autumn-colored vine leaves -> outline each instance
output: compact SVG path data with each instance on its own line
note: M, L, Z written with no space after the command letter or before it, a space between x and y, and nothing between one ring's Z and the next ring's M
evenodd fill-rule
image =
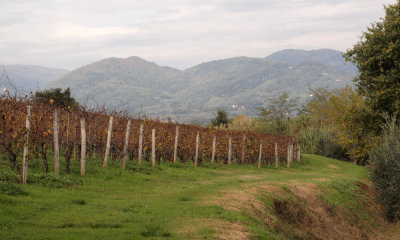
M104 154L103 166L106 166L109 158L113 161L123 158L122 165L126 169L126 161L137 158L140 165L142 159L156 163L162 161L192 161L197 164L203 162L220 162L224 163L237 162L242 164L251 163L256 165L275 163L279 159L283 161L294 157L299 158L299 143L290 136L281 136L251 132L219 130L191 125L164 123L147 119L131 119L124 115L113 112L112 117L103 110L82 111L58 108L60 149L67 156L72 154L74 148L73 158L77 160L76 149L82 148L84 144L80 141L83 134L87 135L85 140L88 158L97 157ZM54 145L54 130L53 125L55 109L51 106L24 100L6 98L0 100L0 148L3 154L7 155L12 168L22 175L17 158L21 153L25 143L29 144L29 158L42 159L45 172L49 172L47 154L48 149ZM27 106L31 106L30 136L27 143L26 139L26 126ZM229 142L231 142L231 150L229 159ZM142 134L140 138L141 126L143 126ZM153 128L155 130L153 142ZM69 165L67 164L67 173Z

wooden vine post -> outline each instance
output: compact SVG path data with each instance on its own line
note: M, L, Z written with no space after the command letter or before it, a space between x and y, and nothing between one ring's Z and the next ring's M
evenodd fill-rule
M86 147L87 149L86 142L87 142L86 137L86 131L85 122L85 118L81 118L80 120L81 130L81 167L80 172L82 176L85 175L86 159Z
M300 143L295 144L297 145L297 154L296 158L297 162L301 163L300 162L300 152L301 148Z
M143 134L144 128L143 123L140 124L139 137L139 141L138 158L138 165L141 165L142 161L143 145Z
M287 167L290 168L290 145L288 145L287 148Z
M212 148L212 154L211 163L214 163L215 162L215 158L216 144L216 136L213 137Z
M87 145L88 149L87 154L87 158L89 158L90 160L91 156L91 125L90 123L92 122L88 121L88 125L87 140Z
M231 163L232 153L232 140L231 136L229 136L229 140L228 145L229 143L228 150L228 165L232 164Z
M68 147L69 139L70 125L70 112L68 112L67 115L67 130L66 143Z
M278 149L278 145L279 144L275 143L275 150L274 148L275 152L275 166L278 167L279 165Z
M77 120L75 114L74 117L74 125L75 129L74 134L74 139L73 152L73 156L74 160L77 160L76 151L77 145L76 147L77 143Z
M173 163L176 163L177 161L177 151L178 147L179 133L179 126L176 126L176 130L175 139L174 148Z
M242 166L245 162L245 158L246 142L246 138L247 140L245 133L243 136L242 146L241 161Z
M155 129L152 129L152 166L155 167L156 159L156 144Z
M261 168L262 154L263 141L261 139L260 144L259 154L258 161L258 168Z
M290 145L290 163L293 163L294 155L294 146L292 142Z
M70 168L71 154L73 150L70 145L69 141L70 129L70 112L67 112L67 128L66 145L65 153L66 165L66 172L68 173L70 172Z
M32 114L31 113L32 107L30 106L27 107L26 126L26 140L24 144L23 161L23 169L22 180L23 184L27 184L28 168L28 163L27 158L28 154L29 140L30 134L31 118Z
M94 140L95 138L93 145L93 157L96 158L96 148L97 132L97 118L95 118L94 121L94 129L95 127L94 132Z
M199 131L197 131L196 140L195 156L194 162L194 166L197 166L198 165L199 151L199 142L200 140Z
M129 138L131 126L131 119L129 119L127 123L127 125L125 135L125 139L123 151L124 157L123 156L122 168L125 169L126 169L126 163L128 158L128 154Z
M111 139L112 135L113 119L115 117L111 116L110 116L108 128L107 141L106 145L106 149L104 158L102 166L104 167L107 166L108 158L110 153Z
M59 173L59 155L60 151L59 146L59 117L58 110L57 107L54 111L53 124L53 131L54 149L54 169L55 173Z

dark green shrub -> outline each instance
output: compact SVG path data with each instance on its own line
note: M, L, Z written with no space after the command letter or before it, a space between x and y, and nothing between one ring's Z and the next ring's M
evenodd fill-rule
M170 232L165 230L161 227L156 225L149 225L151 226L147 226L141 233L142 236L147 237L170 237L171 235L171 233Z
M53 173L41 173L39 174L29 174L28 179L28 183L32 184L33 183L37 184L41 184L44 185L42 186L59 188L73 186L82 184L82 180L79 179L72 175L61 175Z
M18 183L20 180L20 175L14 171L13 171L9 169L4 168L0 168L0 181L2 181L12 183Z
M339 146L334 140L336 137L327 127L323 126L318 128L312 127L307 127L302 129L295 137L301 142L301 148L302 152L307 153L322 155L328 157L344 160L350 160L346 153L344 149Z
M385 125L381 139L380 145L371 152L370 158L372 170L371 179L373 183L377 200L381 203L384 209L384 215L387 220L394 223L400 219L400 127L396 123L394 119Z
M0 193L12 196L24 196L28 195L28 193L21 189L22 188L12 183L2 182L0 182Z
M85 200L81 199L77 199L72 201L74 204L81 205L86 205L87 203Z

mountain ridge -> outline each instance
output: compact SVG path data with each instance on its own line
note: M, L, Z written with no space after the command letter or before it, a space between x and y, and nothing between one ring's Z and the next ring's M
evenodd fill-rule
M68 73L70 71L63 69L46 67L42 66L34 65L15 64L11 65L3 65L2 73L6 74L10 80L14 83L16 88L25 92L29 91L33 91L44 87L56 79ZM3 78L0 84L0 88L6 88L10 87Z
M283 50L272 54L264 58L253 58L244 56L205 62L183 70L158 65L136 56L125 58L107 58L87 65L70 72L46 87L71 87L72 93L79 99L86 99L90 102L111 107L123 108L133 113L144 112L151 117L170 117L182 122L186 122L195 119L205 122L209 120L218 107L226 108L232 115L246 114L252 116L256 114L255 107L262 106L267 98L277 96L283 91L290 91L292 96L297 97L303 102L308 98L309 88L327 87L331 89L351 84L351 80L358 74L353 64L345 63L341 52L327 49L309 51L301 50Z

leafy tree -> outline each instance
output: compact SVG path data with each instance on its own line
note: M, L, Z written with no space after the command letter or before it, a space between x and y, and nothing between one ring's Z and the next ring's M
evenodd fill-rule
M372 148L376 146L378 142L378 133L373 130L377 128L377 123L379 118L371 109L366 106L364 97L358 94L350 85L345 88L335 90L331 92L326 92L327 96L320 103L312 101L307 104L307 109L310 113L320 117L322 123L326 125L330 131L334 133L335 135L334 141L341 146L355 163L365 164L368 159L369 154Z
M37 91L34 96L34 100L38 102L46 104L50 104L58 107L73 108L77 107L78 105L76 101L71 95L70 88L65 89L63 92L61 88L55 88L41 91Z
M367 31L363 33L359 42L354 45L353 49L349 49L344 55L347 61L355 63L360 73L360 75L354 80L361 94L367 97L366 104L379 113L387 113L390 115L400 110L400 0L396 4L385 6L386 16L380 22L374 23L369 27Z
M288 129L288 122L291 116L292 116L298 105L297 99L291 98L289 97L289 93L285 90L281 95L275 98L268 98L269 103L267 107L259 107L257 108L259 112L258 114L260 120L271 123L272 125L273 131L279 134L283 134L287 133Z
M311 121L312 121L314 126L321 126L322 122L329 117L325 114L324 114L316 110L322 109L327 104L331 91L327 89L323 88L314 89L310 88L309 90L312 97L313 98L309 99L299 112L300 116L304 115L309 116L310 120Z
M338 159L347 160L349 159L344 149L334 140L337 139L336 134L332 129L327 122L329 116L319 110L326 106L331 92L327 89L323 88L314 89L310 88L310 97L306 103L299 111L298 115L290 121L291 135L294 135L301 143L302 152L317 154Z
M212 126L217 127L219 131L219 129L221 125L225 126L227 128L230 121L228 113L224 110L219 108L217 111L217 113L214 119L211 120L211 122Z

